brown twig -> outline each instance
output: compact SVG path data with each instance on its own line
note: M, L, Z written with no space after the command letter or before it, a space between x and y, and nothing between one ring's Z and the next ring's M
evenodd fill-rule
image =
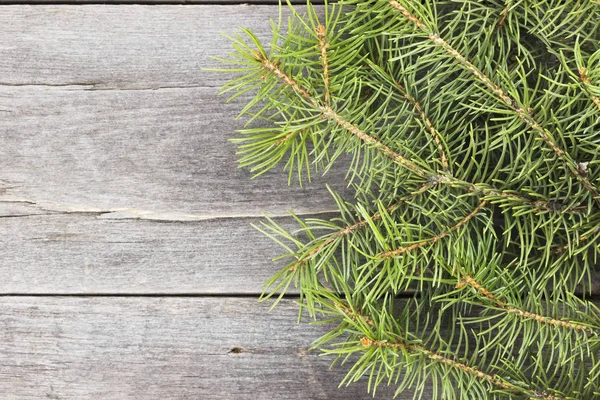
M328 61L327 50L330 44L327 39L325 26L319 25L317 29L317 36L319 40L319 45L321 58L323 66L324 88L324 103L329 105L330 99L330 85L329 66Z
M298 132L299 131L292 131L288 133L281 139L279 140L275 143L275 146L280 146L285 143L289 140L295 137Z
M600 111L600 97L596 96L589 91L587 87L587 85L591 85L592 83L590 79L589 78L589 71L584 67L580 67L578 72L579 72L580 79L584 86L585 91L587 92L593 102Z
M345 314L352 319L359 319L363 321L368 325L372 327L375 327L375 325L371 318L360 313L361 312L356 312L351 309L348 305L341 303L336 303L336 306L341 309L344 313Z
M449 168L448 159L445 152L440 138L440 134L438 130L433 125L430 120L425 113L418 100L414 97L410 96L406 90L399 82L395 81L396 86L400 91L405 100L412 104L415 109L425 124L431 135L433 139L436 144L442 165L446 170Z
M590 237L594 235L600 231L600 226L597 226L588 234L581 235L579 238L578 243L581 244L581 242L587 241ZM565 244L565 245L555 250L555 253L560 255L561 254L569 248L569 244Z
M503 11L501 15L501 17L496 26L497 26L498 29L502 28L502 27L504 24L506 19L507 19L510 9L510 7L506 7Z
M400 342L394 342L374 340L365 336L360 339L361 345L366 348L370 348L377 347L381 348L402 349L414 354L422 354L431 360L462 371L470 375L486 381L495 386L505 390L523 392L523 389L508 383L496 377L479 370L475 368L446 357L434 352L419 345Z
M467 286L471 286L476 291L493 302L495 306L509 313L524 319L532 319L542 324L560 327L577 331L583 331L590 334L595 332L589 327L577 323L573 323L548 317L535 313L523 310L519 308L511 306L499 299L490 291L484 287L469 275L466 275L455 287L460 288Z

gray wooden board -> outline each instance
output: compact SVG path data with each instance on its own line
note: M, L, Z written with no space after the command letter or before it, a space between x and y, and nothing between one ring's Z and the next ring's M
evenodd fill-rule
M105 212L118 211L119 215L157 219L193 220L205 218L259 215L264 212L282 216L287 208L303 214L333 209L333 202L323 184L328 181L337 189L343 189L343 168L332 171L327 178L299 190L298 186L287 187L287 176L279 170L251 182L249 171L236 169L235 146L227 141L242 124L234 119L244 101L226 105L224 97L217 97L218 88L233 75L204 71L206 67L224 66L208 57L223 56L232 46L219 32L233 33L236 26L250 27L262 38L270 38L269 17L277 17L277 6L239 6L5 6L0 14L0 36L11 39L0 42L0 133L4 139L0 151L0 201L22 201L48 210Z
M85 89L154 89L162 87L186 88L196 86L215 88L213 94L231 75L203 71L202 68L223 67L223 63L213 60L211 56L226 57L226 53L232 50L231 41L222 34L241 33L240 27L250 28L257 36L268 43L271 39L270 19L278 19L278 6L246 5L225 6L213 5L197 6L87 5L82 7L53 5L19 6L3 6L0 15L0 43L0 82L12 85L70 85ZM284 18L290 14L285 8ZM306 8L298 6L300 12Z
M158 4L156 5L165 4L198 5L221 5L225 4L229 5L252 4L268 4L275 5L279 4L279 0L0 0L0 5L29 4L75 4L79 5L98 4ZM297 0L291 0L291 4L301 4L305 5L307 1ZM324 0L317 0L315 1L311 1L312 4L323 4ZM336 1L331 1L328 3L333 3Z
M229 218L190 222L163 222L139 220L122 220L104 219L103 215L50 213L19 216L19 210L13 208L11 217L0 218L0 263L0 293L93 294L97 293L160 294L222 294L258 294L264 288L260 285L282 267L284 262L271 262L272 258L286 252L281 247L255 230L250 224L260 222L257 218ZM277 218L277 222L290 230L298 228L291 218Z
M365 380L346 388L336 389L349 366L337 365L330 371L331 356L319 357L317 352L308 352L315 337L326 332L327 327L322 325L296 324L297 308L291 301L284 301L274 312L268 313L268 304L257 304L253 298L170 298L102 297L80 298L68 297L0 297L0 334L0 391L3 399L193 399L369 399ZM381 387L381 398L391 398L392 388ZM241 353L231 352L233 348L242 348Z
M287 208L301 214L334 209L334 203L324 184L328 181L336 189L343 190L345 169L339 168L301 189L296 182L288 186L286 173L279 169L253 180L249 170L237 168L234 144L229 142L239 124L235 122L235 114L242 104L224 104L225 99L216 97L216 88L201 87L180 89L138 90L82 90L78 87L0 87L0 128L3 144L0 150L0 202L17 201L33 203L31 207L59 211L102 212L118 211L118 216L171 220L196 220L205 218L260 215L264 212L277 215L285 214Z
M0 221L4 231L0 261L0 293L259 293L261 283L281 266L270 261L280 250L248 225L264 213L274 216L286 215L288 209L303 215L322 213L336 208L324 182L351 198L344 182L345 169L343 165L301 189L296 182L288 187L286 174L278 169L252 181L250 172L236 167L235 145L227 141L242 124L234 119L244 100L228 105L225 97L217 97L218 88L232 75L209 72L201 68L220 65L208 57L223 54L231 47L219 31L232 33L236 26L252 27L260 37L269 38L269 17L277 17L277 7L239 6L84 6L5 6L0 14L0 36L11 39L0 43L0 135L0 215L28 217ZM141 223L133 219L180 223Z

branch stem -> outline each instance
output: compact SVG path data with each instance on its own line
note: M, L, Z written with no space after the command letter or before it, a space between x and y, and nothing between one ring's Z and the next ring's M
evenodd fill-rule
M592 196L599 208L600 206L600 197L598 191L589 180L584 173L581 172L576 163L568 153L563 149L559 145L548 130L539 124L527 110L527 107L523 107L505 91L491 79L480 70L470 61L436 33L429 28L406 8L397 0L388 0L390 5L393 9L397 10L409 21L427 35L430 41L439 46L458 61L463 67L469 71L481 82L497 96L512 112L536 133L565 165L565 169L573 175L584 187Z
M497 298L494 294L483 286L469 275L467 275L455 286L459 288L467 286L471 286L475 291L491 301L497 307L504 310L506 312L517 316L524 319L531 319L536 321L539 323L563 328L578 331L583 331L592 335L594 332L590 327L580 324L556 319L531 312L510 305Z
M418 242L408 246L401 247L397 249L386 251L378 254L375 258L382 259L387 259L393 257L399 256L406 253L421 247L432 245L447 236L451 233L459 229L475 216L480 210L486 206L487 201L483 200L474 210L449 229L429 239Z
M324 103L329 105L330 99L330 84L329 67L327 51L329 44L326 34L326 30L323 25L319 25L317 29L317 36L319 40L318 47L319 45L321 59L323 66L324 92Z
M331 234L328 238L324 240L306 255L290 266L288 270L293 271L305 264L316 254L333 243L337 238L348 236L355 231L360 229L368 225L369 220L365 219L362 219ZM431 184L425 184L420 189L406 197L400 199L385 209L389 213L393 211L401 205L410 201L425 191ZM371 221L379 220L383 214L379 212L374 214L370 218Z
M368 144L396 163L406 168L422 178L441 184L461 187L470 192L479 193L485 196L496 196L519 201L529 205L534 209L541 211L554 211L554 208L550 207L547 201L539 200L535 201L526 197L512 193L508 193L498 189L486 187L480 184L465 181L446 174L434 174L420 167L410 159L403 156L386 145L373 136L363 131L356 125L344 119L329 105L323 105L317 100L303 87L298 82L281 70L281 68L257 51L255 55L256 60L261 63L262 68L272 73L285 84L290 87L319 111L324 118L333 122L363 142Z
M402 342L394 342L375 340L365 336L359 340L363 347L368 348L380 348L403 349L408 352L414 354L420 354L435 362L460 370L470 375L486 381L492 385L501 389L529 395L529 391L509 383L495 376L486 373L475 368L446 357L417 344L410 344Z
M443 167L447 170L449 169L448 160L441 141L439 132L431 122L427 115L425 113L418 100L414 97L409 95L406 90L399 82L395 81L396 86L400 91L405 100L409 102L414 108L421 118L425 124L431 135L433 139L436 144L441 162Z

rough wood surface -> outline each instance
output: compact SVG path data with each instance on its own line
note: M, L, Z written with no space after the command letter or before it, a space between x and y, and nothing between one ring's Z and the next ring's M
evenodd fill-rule
M217 88L199 87L182 89L168 88L156 90L85 90L77 86L46 87L37 85L17 87L0 85L0 122L4 142L0 149L0 202L17 201L30 204L32 209L39 208L56 211L101 212L118 212L119 217L171 220L196 220L215 217L256 216L264 213L283 215L288 208L298 213L320 212L334 208L333 200L323 182L331 182L332 186L340 190L344 188L344 171L339 167L326 177L300 189L298 183L287 186L287 174L277 169L252 181L250 171L236 168L235 144L228 142L240 124L235 122L235 116L241 105L226 105L224 97L217 97Z
M250 27L262 38L270 38L268 18L277 16L276 6L84 6L5 6L0 14L0 36L12 38L0 45L0 124L3 141L0 151L0 201L21 201L35 208L57 211L106 212L117 211L119 216L171 220L196 220L205 218L260 215L264 212L282 216L287 208L302 214L332 209L333 202L323 183L330 182L334 188L343 190L343 168L335 170L326 178L300 190L297 184L287 187L287 175L278 170L252 181L250 171L236 169L235 146L227 141L242 124L234 119L244 101L226 105L226 97L217 97L218 89L231 75L206 71L202 68L222 66L210 56L224 56L231 44L220 32L234 33L236 26Z
M0 133L4 139L0 151L0 215L20 217L0 220L4 231L0 262L0 293L259 293L264 280L282 266L269 260L282 251L248 225L264 213L274 216L287 215L288 209L301 214L320 213L334 209L334 203L323 182L329 182L334 189L345 192L343 165L301 189L297 183L288 188L286 174L277 170L251 181L251 172L236 168L235 145L227 141L242 124L234 119L242 104L227 104L225 97L217 97L218 89L231 76L202 70L220 65L208 57L226 54L230 42L218 32L232 33L237 25L251 28L264 38L270 37L268 19L277 16L276 6L191 6L187 7L113 6L6 6L0 14L0 35L12 39L0 45Z
M0 227L3 233L0 237L0 293L93 294L97 293L158 294L215 294L219 293L256 294L262 290L261 284L284 265L271 262L271 258L280 255L284 250L249 225L260 221L256 218L231 218L191 222L165 222L104 219L104 215L90 213L76 214L47 213L23 216L31 210L13 208L10 213L21 217L0 218ZM296 229L290 218L276 219L285 227Z
M1 297L0 350L3 359L0 365L0 391L3 399L165 399L278 399L369 399L364 382L340 389L336 389L348 367L337 365L330 371L331 357L319 357L317 352L307 351L315 337L326 332L327 327L322 325L296 324L297 308L289 301L284 301L273 313L268 313L268 305L256 303L253 298L162 298L100 297L84 298L62 297ZM381 387L377 392L384 398L391 398L392 388Z
M133 4L152 5L240 5L244 4L263 5L267 4L271 5L275 5L279 4L279 0L0 0L0 5L31 4L58 5L62 4L75 5L106 4L110 4L129 5ZM307 1L299 0L288 0L293 4L305 5ZM312 0L311 4L323 4L325 0ZM333 4L336 0L328 2Z
M0 31L3 38L11 38L0 43L0 83L12 85L36 85L45 86L70 85L74 89L141 89L207 87L217 90L231 75L208 72L201 69L225 65L209 57L225 57L227 51L232 49L230 40L222 35L240 33L239 27L250 28L259 38L271 40L270 19L278 19L278 7L245 4L225 6L137 6L86 5L82 7L42 5L36 6L4 6L0 15ZM290 13L286 10L283 15L285 19ZM196 107L201 108L202 103L196 103Z

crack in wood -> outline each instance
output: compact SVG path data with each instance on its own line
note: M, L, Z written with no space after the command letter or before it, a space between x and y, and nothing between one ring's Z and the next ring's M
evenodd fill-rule
M91 207L89 208L73 205L68 205L52 202L40 201L40 202L22 199L0 199L0 203L13 203L31 205L42 211L48 211L48 214L30 214L0 215L0 218L9 217L42 216L47 216L59 214L69 215L72 214L78 214L95 216L99 219L120 220L145 220L163 222L192 222L209 221L227 219L250 219L263 218L267 216L271 218L281 218L290 217L292 214L276 214L272 213L266 214L259 213L255 214L250 213L238 214L217 214L211 215L187 213L178 211L154 211L131 208L100 209ZM295 215L300 217L307 216L313 216L327 214L337 214L338 210L321 210L301 213L295 213Z
M168 90L191 89L203 89L220 88L220 85L179 85L147 87L119 87L103 86L105 83L98 82L80 83L73 82L69 83L22 83L0 82L0 87L32 87L53 88L88 91L145 91ZM12 111L0 109L0 112L6 112L11 113Z
M96 4L101 5L152 5L209 6L221 5L230 6L269 5L276 6L279 4L279 0L211 0L0 0L0 5L92 5ZM300 0L290 0L290 4L305 5L307 2ZM324 5L324 0L313 0L312 5ZM337 3L335 0L329 4Z

